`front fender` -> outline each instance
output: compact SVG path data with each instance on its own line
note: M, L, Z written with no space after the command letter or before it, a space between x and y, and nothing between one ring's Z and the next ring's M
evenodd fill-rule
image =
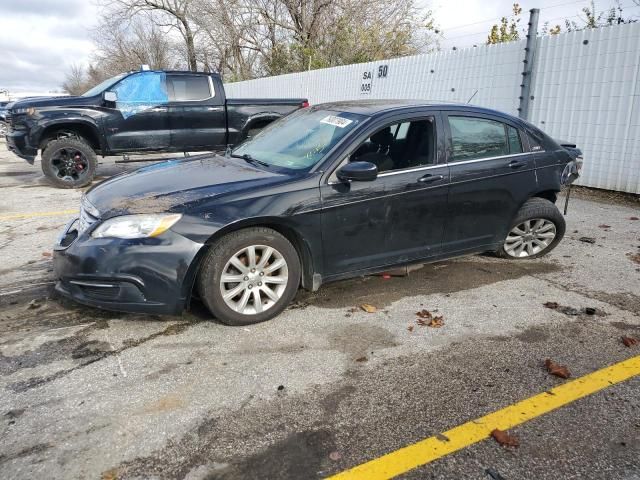
M105 152L106 146L104 136L98 123L94 118L88 116L78 115L63 115L65 116L54 118L40 118L31 129L29 133L30 143L33 145L39 145L47 131L66 127L71 128L74 126L81 126L85 128L89 128L95 136L99 143L101 150Z

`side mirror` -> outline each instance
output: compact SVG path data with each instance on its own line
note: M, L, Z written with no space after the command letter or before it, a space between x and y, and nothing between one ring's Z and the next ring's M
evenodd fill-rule
M106 102L117 102L117 93L112 91L106 91L104 92L103 93L103 100Z
M372 181L376 179L378 174L378 169L376 165L371 162L359 161L348 163L341 168L336 173L336 175L339 180L344 182L353 181Z

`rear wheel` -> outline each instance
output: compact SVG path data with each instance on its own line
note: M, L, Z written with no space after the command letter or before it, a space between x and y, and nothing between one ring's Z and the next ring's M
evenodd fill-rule
M246 325L269 320L283 311L296 294L300 280L300 262L295 248L285 237L272 229L257 227L230 233L214 244L204 259L201 271L198 278L198 288L203 301L216 318L229 325Z
M553 250L564 236L566 226L564 218L555 205L548 200L536 197L528 200L520 209L514 221L502 247L498 250L497 254L502 257L516 260L537 258L546 254Z
M97 165L97 160L96 155L92 148L82 140L78 138L65 137L48 143L42 154L42 171L49 181L54 185L60 188L79 188L90 184L94 177Z

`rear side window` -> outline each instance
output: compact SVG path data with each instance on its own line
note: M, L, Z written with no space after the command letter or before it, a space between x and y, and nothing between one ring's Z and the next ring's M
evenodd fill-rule
M506 125L510 152L511 154L522 153L523 151L522 145L519 133L517 129L511 126Z
M212 96L208 77L204 76L176 75L169 75L169 88L172 95L171 101L196 101L208 99Z
M453 150L453 160L458 161L479 159L510 154L510 140L507 135L507 126L501 122L480 118L456 116L449 116L449 123L451 131ZM512 148L522 150L516 130L513 129L516 137Z

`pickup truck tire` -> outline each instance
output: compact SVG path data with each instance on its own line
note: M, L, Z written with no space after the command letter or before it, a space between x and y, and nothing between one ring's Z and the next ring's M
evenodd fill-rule
M296 295L300 283L301 269L299 257L295 248L283 235L269 228L259 227L252 227L227 234L212 245L203 260L198 278L197 285L201 298L212 314L220 321L228 325L237 326L247 325L266 321L280 314Z
M92 148L80 138L72 137L65 137L48 143L42 154L42 171L49 181L58 188L80 188L90 184L94 177L97 165L97 157Z
M510 228L503 246L495 253L500 257L515 260L521 260L534 259L547 254L556 247L565 234L566 226L564 218L554 203L546 199L535 197L525 202L518 212Z

